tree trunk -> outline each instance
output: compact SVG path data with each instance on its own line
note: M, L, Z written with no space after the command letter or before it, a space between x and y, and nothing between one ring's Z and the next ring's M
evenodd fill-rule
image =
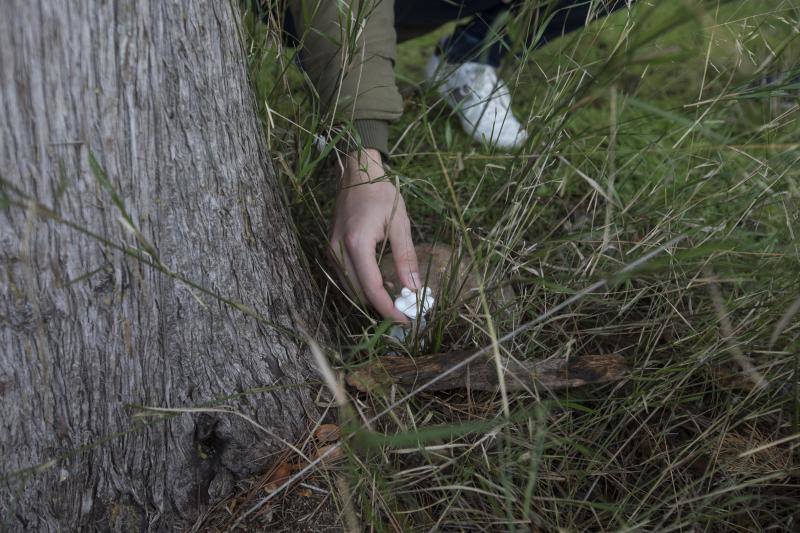
M189 523L205 505L230 491L235 480L258 471L281 442L242 417L210 412L134 419L138 405L166 408L223 407L241 412L289 442L305 430L305 417L315 413L306 381L314 374L301 332L324 337L318 302L268 158L247 75L237 2L209 0L178 1L5 0L0 18L0 204L0 408L3 529L164 529ZM225 304L209 292L225 296L241 306Z

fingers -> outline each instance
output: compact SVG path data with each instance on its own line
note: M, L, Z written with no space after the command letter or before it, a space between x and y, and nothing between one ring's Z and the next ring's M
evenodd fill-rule
M376 259L375 248L377 242L360 240L359 238L346 238L345 247L349 256L352 261L360 283L366 297L370 304L385 318L390 318L401 323L409 323L409 319L394 307L393 301L383 286L381 273Z
M392 222L389 231L389 238L396 269L400 281L405 286L416 290L421 287L417 257L411 234L410 222L407 216L397 217Z

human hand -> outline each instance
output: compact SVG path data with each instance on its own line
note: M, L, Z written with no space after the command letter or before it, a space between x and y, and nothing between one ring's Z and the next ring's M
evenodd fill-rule
M336 202L330 245L330 251L338 265L340 273L361 300L365 299L385 318L390 318L401 323L409 323L408 318L394 307L393 301L383 286L383 281L376 257L376 245L388 239L390 244L398 275L404 286L414 289L420 286L417 259L411 235L410 223L403 199L392 182L386 181L377 181L385 175L379 152L370 148L347 155L341 186Z

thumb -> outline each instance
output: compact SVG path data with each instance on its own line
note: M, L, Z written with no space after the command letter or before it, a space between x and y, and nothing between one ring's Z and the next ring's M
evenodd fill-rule
M410 222L407 216L395 220L391 226L389 238L396 269L400 282L405 286L415 290L419 289L422 283L420 278L417 257L411 234Z

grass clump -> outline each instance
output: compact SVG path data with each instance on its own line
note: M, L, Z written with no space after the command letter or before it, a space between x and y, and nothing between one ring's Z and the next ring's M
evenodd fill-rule
M800 437L798 242L798 144L800 6L790 0L755 2L642 2L537 50L521 49L501 70L531 135L525 148L510 154L475 146L433 91L422 84L424 61L446 29L400 46L397 72L407 111L392 130L391 176L398 178L420 242L442 242L474 252L473 270L484 287L487 308L477 299L435 315L427 350L477 349L539 316L598 279L610 278L611 283L497 347L503 355L525 360L613 353L624 355L632 373L623 383L554 395L543 389L510 395L506 405L500 395L465 391L417 394L378 419L364 424L402 397L402 391L350 396L346 461L326 478L344 523L372 530L537 530L630 529L791 530L800 527L798 448ZM295 50L282 46L279 24L248 20L251 68L269 145L339 338L331 363L342 370L388 350L385 327L341 296L331 270L323 259L337 176L334 154L318 154L313 137L329 122L309 95L303 74L292 65ZM679 236L685 239L635 271L619 276L622 267ZM530 5L511 22L512 37L539 24ZM500 287L513 287L513 299L501 298Z

